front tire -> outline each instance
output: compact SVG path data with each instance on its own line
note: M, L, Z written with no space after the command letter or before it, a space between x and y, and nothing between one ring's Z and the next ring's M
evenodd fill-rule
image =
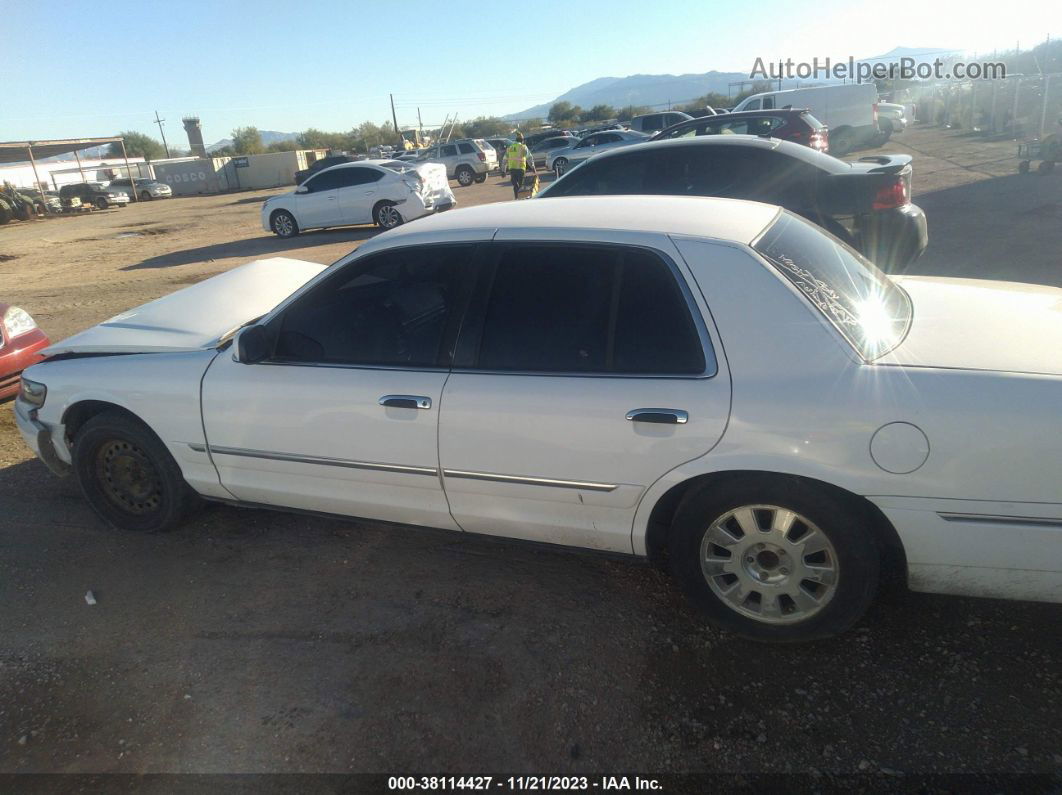
M385 231L397 227L403 223L403 219L393 202L380 202L373 208L373 215L374 223L381 229Z
M467 187L473 184L475 177L475 172L469 166L461 166L456 171L455 175L458 182L462 187Z
M793 479L748 477L693 492L685 498L676 513L668 543L672 570L691 600L718 626L753 641L798 642L830 637L846 631L864 614L876 591L880 567L878 545L867 517L860 511L817 487Z
M78 432L73 449L73 468L85 499L102 519L117 529L151 533L175 529L199 502L199 497L186 483L175 460L155 434L141 422L120 412L105 412L90 419Z
M108 209L109 203L107 199L100 197L95 202L96 207L101 210L105 210Z
M557 177L562 176L566 171L568 167L568 160L562 157L555 160L553 165L553 169Z
M270 216L270 224L271 228L276 235L282 239L286 239L294 237L298 235L300 230L297 221L291 213L285 210L277 210Z
M835 133L831 132L829 139L829 154L838 158L842 157L850 153L854 149L856 141L854 131L848 127L842 127Z
M149 191L143 191L140 195L140 199L143 201L151 201L153 197Z

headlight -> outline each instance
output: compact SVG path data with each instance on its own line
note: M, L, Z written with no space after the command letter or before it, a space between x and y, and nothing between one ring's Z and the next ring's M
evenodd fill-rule
M23 377L20 382L20 391L19 398L35 408L41 408L45 403L47 392L47 387L41 383L29 380Z
M29 314L22 309L17 307L9 307L3 317L3 325L9 339L12 339L37 328L37 324Z

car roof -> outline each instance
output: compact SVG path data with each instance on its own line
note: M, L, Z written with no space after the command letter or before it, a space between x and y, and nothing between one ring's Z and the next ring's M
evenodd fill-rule
M790 157L801 160L817 168L834 173L842 173L851 168L850 164L806 146L792 142L768 137L735 134L733 135L717 135L650 141L638 145L603 152L594 156L593 161L606 158L628 156L651 149L658 149L670 147L694 146L739 147L773 150Z
M618 230L666 235L677 234L750 243L772 222L779 212L776 206L742 200L702 197L654 196L593 196L548 198L494 203L459 209L419 219L414 223L400 226L377 239L395 242L405 236L479 229Z

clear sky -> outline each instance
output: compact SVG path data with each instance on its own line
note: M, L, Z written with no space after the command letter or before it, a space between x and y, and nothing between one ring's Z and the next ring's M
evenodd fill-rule
M1049 34L1062 35L1062 1L1045 0L1002 3L911 0L767 0L723 4L680 0L632 0L497 2L344 2L340 0L218 0L211 2L0 0L0 44L5 55L0 81L0 140L110 135L129 128L159 137L152 115L158 109L171 144L187 147L180 115L199 114L207 143L226 137L236 125L283 131L306 129L346 130L365 120L389 120L388 92L394 92L400 126L415 124L419 105L426 127L457 111L462 118L518 112L595 78L643 73L700 73L711 70L748 72L755 58L870 57L899 46L956 49L978 54L1042 42Z

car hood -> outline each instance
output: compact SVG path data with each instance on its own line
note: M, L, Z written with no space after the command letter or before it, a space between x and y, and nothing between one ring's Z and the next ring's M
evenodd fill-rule
M1024 373L1062 376L1062 288L1012 282L930 277L899 277L893 279L908 292L913 304L912 322L906 337L895 350L878 359L877 363L910 366Z
M272 258L254 261L125 312L51 346L43 351L45 356L73 353L142 353L202 350L215 346L223 336L249 321L266 314L292 293L327 267L321 264L285 258Z

